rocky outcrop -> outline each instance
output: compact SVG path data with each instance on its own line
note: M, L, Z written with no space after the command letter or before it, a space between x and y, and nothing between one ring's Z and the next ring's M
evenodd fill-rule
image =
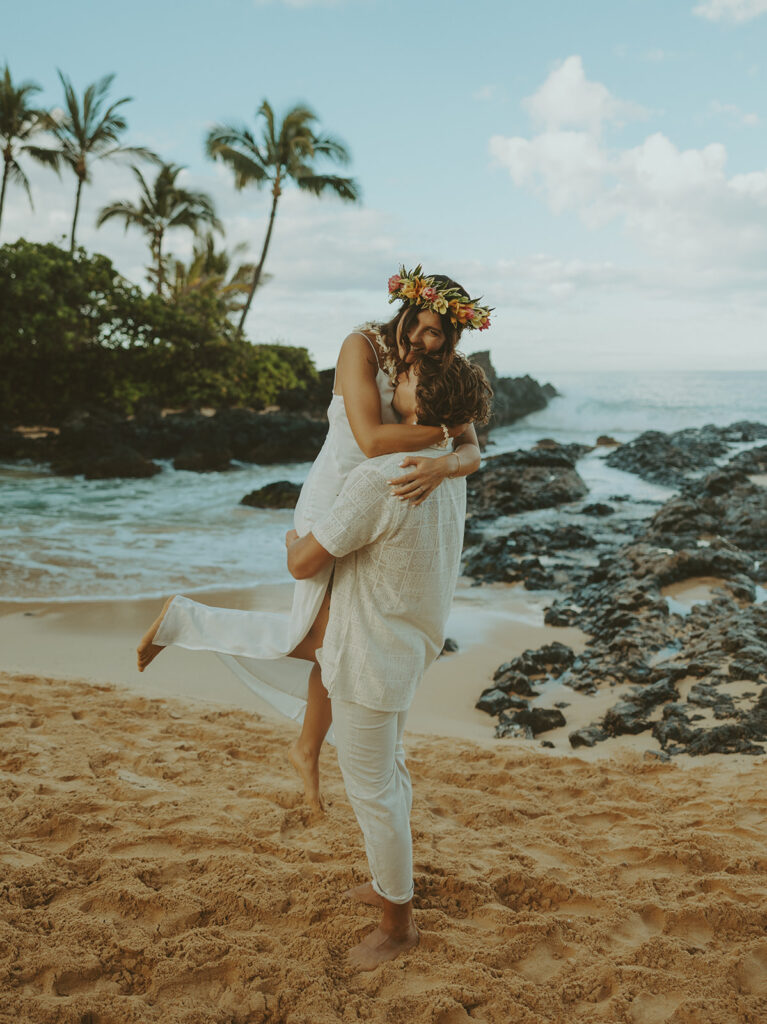
M300 491L301 485L285 480L271 483L244 496L241 500L241 504L257 508L285 508L290 509L295 508Z
M644 733L655 738L667 753L764 752L767 741L767 603L764 599L767 580L767 489L750 480L748 474L762 472L767 445L738 455L703 476L683 477L680 491L645 520L632 520L617 513L600 519L598 534L576 516L571 523L531 527L527 525L480 540L480 530L492 521L478 516L470 524L465 570L479 579L535 580L535 560L547 556L538 566L561 594L544 614L547 624L580 626L590 637L584 651L573 657L558 675L561 683L588 694L608 686L616 688L616 702L598 722L570 734L572 746L591 745L620 734ZM532 700L543 692L553 670L542 676L531 672L522 659L499 667L491 687L483 692L484 709L499 717L499 735L527 735L513 712L523 710L510 700ZM684 432L687 453L695 451L695 473L699 473L701 460L713 459L714 442L760 437L767 429L757 424L740 424L733 428L703 428L696 450L694 432ZM711 581L713 589L701 603L686 607L664 597L668 586L701 579ZM568 510L585 517L592 511L586 507Z
M492 416L488 428L490 429L515 422L531 413L545 408L550 400L559 394L551 383L542 385L528 375L521 377L499 377L492 364L489 351L482 351L470 354L469 359L483 368L494 391Z
M700 428L691 428L667 434L656 431L647 431L628 443L617 448L607 456L606 463L616 468L635 473L648 481L673 487L680 487L694 472L711 470L715 465L715 459L727 454L729 444L756 440L767 437L767 425L743 421L724 428L711 425Z
M4 427L0 428L0 458L50 462L55 471L67 475L106 476L145 476L161 471L151 460L172 460L175 468L201 472L222 471L231 467L232 460L262 464L309 462L316 458L327 431L326 411L332 394L334 370L321 371L310 388L281 392L278 411L260 412L241 408L220 410L210 417L194 410L164 414L159 408L146 403L140 405L135 417L125 420L106 411L75 413L62 425L58 435L44 431L27 435ZM508 424L544 406L557 393L551 385L540 385L530 377L498 378L486 352L471 357L482 364L495 384L496 393L492 425Z
M0 432L0 458L24 458L50 462L54 471L66 475L84 474L87 478L153 475L161 470L152 460L173 460L174 468L200 472L221 471L230 468L232 460L265 464L312 461L322 447L328 424L297 414L282 412L259 413L243 409L223 410L210 417L196 412L183 412L161 415L158 410L148 409L134 419L126 420L106 414L83 413L70 417L55 434L31 437L8 430Z
M474 515L497 516L550 507L579 500L587 494L588 488L575 469L575 459L571 453L563 450L534 449L530 451L521 450L488 458L484 466L468 480L468 503Z

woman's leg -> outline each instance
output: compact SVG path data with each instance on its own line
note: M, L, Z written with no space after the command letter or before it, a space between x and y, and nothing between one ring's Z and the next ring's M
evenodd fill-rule
M321 671L316 656L316 650L322 646L329 614L330 592L329 588L314 622L307 635L289 656L313 662L309 678L307 706L300 735L291 746L289 752L290 759L303 781L306 800L316 809L324 810L324 803L320 792L319 773L319 756L321 748L332 721L331 703L321 679Z

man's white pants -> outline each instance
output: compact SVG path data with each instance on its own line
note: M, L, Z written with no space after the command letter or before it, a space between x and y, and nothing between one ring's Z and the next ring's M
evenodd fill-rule
M412 786L405 762L403 735L407 711L377 711L352 702L331 698L333 719L338 758L347 793L363 834L374 890L388 901L397 904L407 903L413 896L412 840L410 828L410 814L412 803Z

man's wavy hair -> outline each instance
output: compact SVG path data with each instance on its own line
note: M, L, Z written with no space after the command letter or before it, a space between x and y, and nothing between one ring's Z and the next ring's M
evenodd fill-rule
M449 427L471 423L482 425L487 423L491 414L493 391L482 368L471 362L459 353L453 353L452 358L441 363L433 360L421 360L418 364L418 380L416 395L419 424L434 426L444 424Z

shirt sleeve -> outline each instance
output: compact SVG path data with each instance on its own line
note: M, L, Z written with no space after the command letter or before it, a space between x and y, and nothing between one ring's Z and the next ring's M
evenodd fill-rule
M329 512L312 529L312 534L321 546L337 559L373 542L391 525L399 512L401 504L390 494L387 482L381 474L363 464L352 471Z

